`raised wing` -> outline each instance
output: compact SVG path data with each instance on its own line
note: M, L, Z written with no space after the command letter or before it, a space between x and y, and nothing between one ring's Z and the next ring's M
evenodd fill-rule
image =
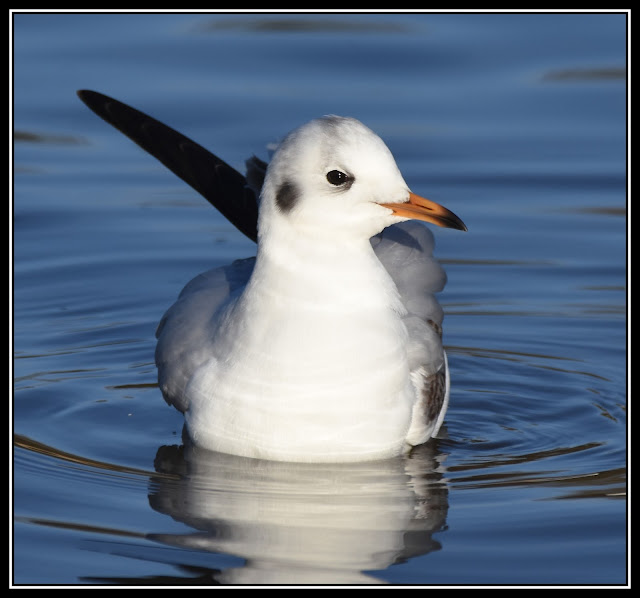
M78 96L90 109L107 122L116 128L157 159L184 181L197 191L237 228L254 242L257 238L258 204L255 190L256 185L249 186L245 177L216 156L195 142L159 121L119 101L97 92L88 90L79 90Z

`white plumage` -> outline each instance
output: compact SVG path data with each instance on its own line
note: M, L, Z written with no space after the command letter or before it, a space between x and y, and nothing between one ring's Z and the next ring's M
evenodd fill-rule
M424 225L416 223L397 224L408 219L392 209L408 201L410 193L387 147L376 135L355 119L324 117L297 129L282 142L268 167L260 198L257 257L202 274L189 284L159 325L156 358L161 388L168 402L184 412L191 440L205 448L250 457L295 461L352 461L392 457L435 436L443 420L449 397L449 374L440 335L443 313L433 294L444 288L445 274L432 256L433 236Z
M96 113L140 145L198 191L244 233L259 243L256 257L206 272L191 280L158 325L156 357L160 387L167 402L184 413L189 435L197 446L241 456L275 460L317 462L362 461L396 456L438 434L449 400L449 370L441 339L442 311L434 295L444 287L446 276L432 255L433 234L412 218L466 231L461 219L445 208L410 192L388 148L376 134L355 119L330 116L311 121L286 136L268 166L256 158L249 160L246 178L190 139L136 109L95 91L83 90L77 94Z

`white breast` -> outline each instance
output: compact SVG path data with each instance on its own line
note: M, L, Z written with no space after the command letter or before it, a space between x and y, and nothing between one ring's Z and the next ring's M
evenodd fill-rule
M304 270L302 262L309 257L301 246L283 265L276 256L258 256L258 265L245 292L237 302L229 305L217 328L211 358L197 368L187 389L191 404L186 416L192 439L205 448L247 456L305 461L330 461L381 458L399 454L406 439L416 395L411 384L407 351L407 335L395 286L367 243L362 251L341 253L339 265L329 256L313 256L314 269Z

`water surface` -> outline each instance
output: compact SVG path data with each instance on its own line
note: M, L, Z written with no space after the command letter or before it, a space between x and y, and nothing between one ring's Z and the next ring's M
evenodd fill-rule
M454 585L509 584L619 585L627 583L626 130L626 14L377 14L257 15L239 14L13 14L13 356L12 583L17 585L414 584ZM448 285L439 298L446 312L444 336L452 372L452 400L441 436L406 458L353 466L308 466L267 463L202 453L182 444L182 416L162 401L153 361L155 325L185 283L203 270L254 254L255 247L180 180L89 111L74 94L78 88L96 89L137 107L193 138L239 169L252 152L266 160L268 145L310 118L329 113L356 116L386 139L411 189L449 207L465 221L470 232L436 229L436 251L448 273Z

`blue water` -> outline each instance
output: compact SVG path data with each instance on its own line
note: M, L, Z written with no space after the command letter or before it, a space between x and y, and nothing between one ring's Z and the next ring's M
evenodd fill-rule
M416 584L455 585L623 585L627 583L627 162L626 14L13 14L13 109L14 131L12 227L13 354L12 583L16 585ZM266 160L268 145L310 118L329 113L356 116L385 139L412 190L446 205L464 220L470 232L436 229L436 251L449 276L440 300L445 310L444 337L452 372L452 399L441 435L408 459L353 466L292 466L192 452L181 445L182 416L162 401L153 361L155 325L185 283L203 270L254 254L255 247L179 179L84 107L74 93L81 88L95 89L141 109L196 140L240 170L252 152Z

